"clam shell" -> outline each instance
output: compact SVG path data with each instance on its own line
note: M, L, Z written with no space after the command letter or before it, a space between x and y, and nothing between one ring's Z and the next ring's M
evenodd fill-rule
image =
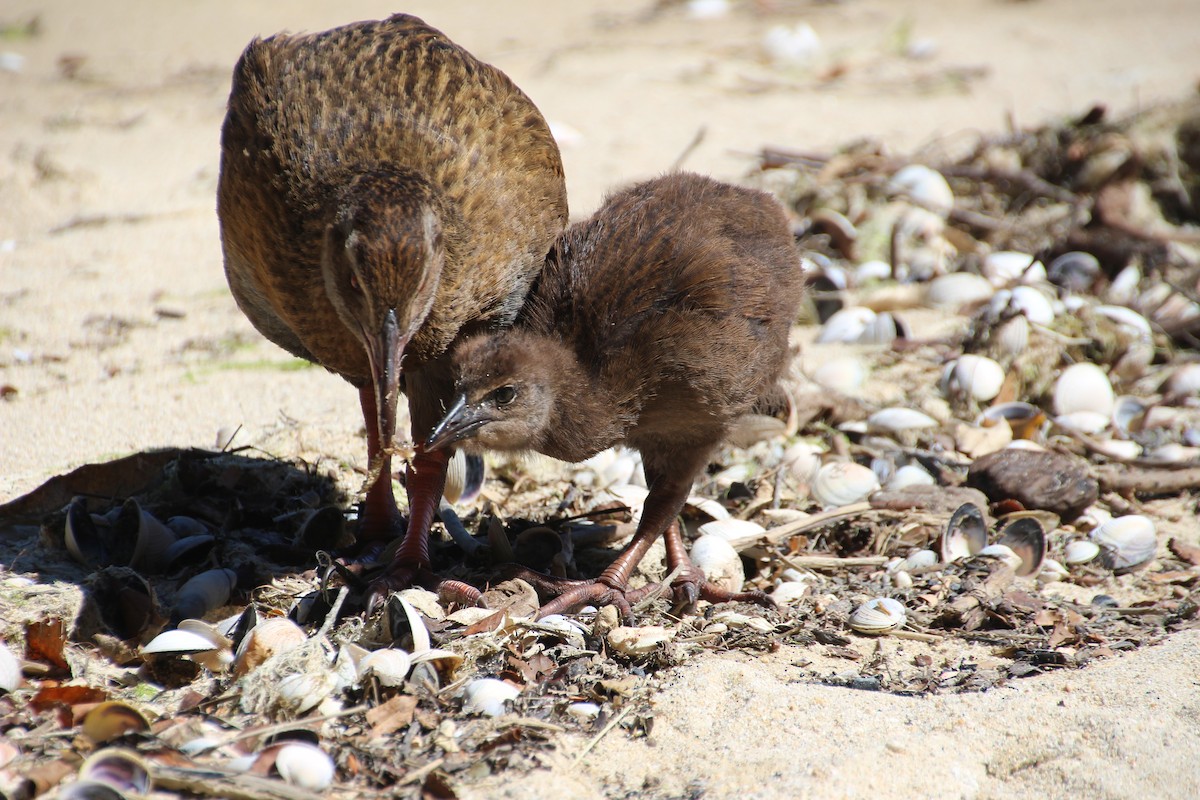
M576 702L568 705L565 710L568 715L580 721L588 721L596 718L600 715L601 708L598 704L590 702Z
M391 594L385 604L385 619L388 630L395 641L401 641L408 637L412 640L411 653L415 654L429 650L431 646L429 631L422 616L412 604L400 594Z
M1163 385L1162 391L1171 394L1188 396L1200 393L1200 363L1188 363L1175 368Z
M113 535L116 540L133 542L132 552L127 563L136 570L152 573L160 572L167 562L166 554L176 539L176 533L148 512L142 509L135 499L130 498L123 504L114 524Z
M279 680L276 686L277 695L282 704L296 714L302 714L317 706L328 697L338 685L338 676L332 669L320 667L312 671L289 674Z
M97 526L96 519L88 512L86 501L76 499L68 506L65 527L65 547L76 561L86 566L97 567L109 563L106 543Z
M881 487L873 469L851 462L832 462L822 466L817 472L811 487L813 497L825 507L840 507L862 500Z
M1157 547L1157 537L1154 523L1150 518L1140 515L1128 515L1114 518L1103 523L1091 532L1090 539L1101 548L1100 561L1107 567L1117 572L1125 572L1146 564L1154 557Z
M317 746L304 742L288 742L280 747L275 756L274 767L286 783L311 791L323 791L332 785L336 771L333 759Z
M1020 283L1031 284L1045 281L1047 277L1045 266L1032 255L1015 251L998 251L986 255L983 261L981 272L994 286L1000 287Z
M699 526L698 531L701 536L710 535L722 539L732 546L734 550L739 552L748 548L760 541L765 533L765 528L757 523L747 520L729 518L706 523Z
M172 616L174 620L202 618L211 611L221 607L227 602L237 582L237 574L231 569L214 569L200 573L189 580L178 590Z
M466 712L481 714L492 717L501 716L506 710L506 704L519 696L521 690L513 685L501 680L493 678L482 678L473 680L466 685L463 692L464 702L463 708Z
M307 642L307 636L301 628L289 619L280 617L263 621L250 630L240 643L237 649L234 670L236 676L245 675L274 655L290 651Z
M812 379L824 388L851 396L856 395L862 387L867 377L867 369L860 359L848 356L829 360L821 364L812 374Z
M867 422L869 429L877 432L898 433L934 428L938 427L938 422L928 415L914 409L899 407L889 407L876 412L869 416Z
M165 569L171 571L185 566L198 565L204 562L215 546L216 539L212 534L188 535L178 539L168 547L164 555Z
M1115 402L1115 397L1110 380L1101 368L1088 362L1082 362L1073 365L1064 370L1056 381L1053 398L1055 413L1061 416L1083 411L1090 412L1108 417L1112 414Z
M1107 415L1089 411L1077 411L1071 413L1059 415L1054 418L1055 423L1063 428L1086 434L1095 434L1107 429L1110 420Z
M927 284L925 292L925 301L927 305L937 308L954 311L989 300L995 294L995 287L985 278L974 273L958 272L937 277Z
M1015 571L1021 566L1022 560L1012 549L1006 545L1000 544L994 544L983 547L976 555L978 557L988 557L998 559L1002 561Z
M0 693L12 693L22 684L22 671L20 661L4 643L0 642Z
M223 670L234 660L230 640L222 635L213 627L197 620L184 620L179 629L165 631L157 636L144 646L141 651L143 656L160 655L186 656L215 672Z
M1039 290L1030 286L1019 286L1009 290L998 291L991 301L990 310L994 316L1002 316L1007 309L1022 315L1031 323L1043 325L1050 325L1056 316L1054 306L1049 298Z
M1153 332L1150 322L1143 316L1132 309L1117 305L1102 305L1094 307L1094 312L1119 324L1130 333L1140 338L1150 338Z
M363 677L374 676L380 685L387 687L395 687L403 685L411 669L412 661L410 654L403 650L396 648L386 648L367 653L359 662L359 672Z
M1045 416L1039 408L1028 403L1019 401L1015 401L992 406L984 410L975 421L976 426L988 427L1003 421L1011 428L1014 438L1021 439L1028 439L1037 436L1045 420Z
M978 401L985 402L992 400L999 394L1005 380L1005 372L999 363L987 357L969 354L964 354L947 366L943 374L942 383L942 391L949 396L968 396Z
M79 770L79 781L84 782L93 781L111 787L120 792L140 796L148 794L152 787L151 773L147 764L137 753L129 749L112 747L96 751L84 761Z
M480 457L468 455L464 450L458 450L450 460L443 495L444 499L450 504L465 503L475 499L481 489L485 478L485 464Z
M783 581L772 591L771 596L774 601L781 606L792 604L806 596L811 590L811 585L807 582L793 581Z
M1015 357L1024 353L1027 349L1029 344L1030 324L1028 318L1023 315L1017 315L1002 323L994 334L994 339L1002 353Z
M856 632L873 635L886 634L901 627L907 622L907 613L905 607L898 601L891 598L879 597L868 601L857 607L851 614L848 620L849 626Z
M1069 292L1080 293L1087 291L1095 282L1101 271L1101 266L1097 258L1090 253L1078 251L1070 251L1059 256L1052 261L1047 271L1048 280L1055 285Z
M952 514L940 538L939 547L942 562L948 563L969 557L978 553L987 545L987 526L983 513L979 507L972 503L964 503Z
M325 506L310 512L296 534L296 541L305 548L311 550L331 550L337 547L345 529L345 517L341 509L336 506Z
M886 262L878 260L870 260L859 264L854 270L855 283L861 286L876 281L886 281L892 278L892 266Z
M1149 407L1136 397L1126 395L1117 398L1114 403L1111 419L1114 429L1119 436L1128 439L1132 434L1141 430Z
M1045 557L1047 545L1045 531L1039 521L1032 517L1017 517L1005 523L999 531L998 545L1008 547L1018 557L1018 563L1014 568L1018 576L1037 575L1041 570Z
M892 491L897 491L912 486L929 486L936 485L936 479L920 466L913 464L901 466L887 481L887 488Z
M99 704L90 710L82 719L82 733L94 743L102 744L132 731L148 731L151 725L141 711L122 701L107 701Z
M954 195L948 183L941 173L934 169L920 164L909 164L897 171L889 182L889 188L894 192L900 193L912 199L917 205L946 217L954 207Z
M931 549L922 549L912 552L897 564L897 570L909 571L931 567L939 563L939 555Z
M1130 264L1121 270L1110 283L1106 295L1108 302L1114 305L1126 306L1133 302L1136 297L1138 287L1142 280L1142 273L1136 264Z
M835 313L824 323L816 340L817 343L859 343L866 334L869 327L874 324L877 316L873 310L862 306L856 306L843 309Z
M692 545L691 558L694 565L703 572L708 581L719 588L732 592L739 592L745 580L744 566L737 551L728 540L719 535L708 534L698 537Z
M1096 542L1089 540L1073 540L1064 546L1064 562L1069 565L1082 564L1087 563L1095 559L1100 553L1101 548Z

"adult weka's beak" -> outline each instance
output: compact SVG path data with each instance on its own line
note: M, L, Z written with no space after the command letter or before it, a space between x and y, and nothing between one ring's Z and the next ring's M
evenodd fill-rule
M390 453L394 442L402 358L409 338L400 334L394 310L388 310L378 335L370 337L367 351L370 365L378 415L378 426L381 452Z

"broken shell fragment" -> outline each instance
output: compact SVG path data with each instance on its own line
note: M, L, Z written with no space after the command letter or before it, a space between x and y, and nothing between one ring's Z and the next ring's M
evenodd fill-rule
M815 369L812 374L812 379L824 388L839 392L846 395L853 396L857 394L865 381L868 372L862 361L854 357L842 357L828 360Z
M475 713L493 717L502 715L506 710L506 704L519 696L521 690L511 684L495 678L479 678L467 684L464 690L464 710L470 713Z
M995 294L995 289L987 279L974 273L958 272L939 276L927 284L925 291L925 302L932 307L955 311L967 306L971 306L988 300Z
M889 182L889 188L894 192L905 195L918 205L943 217L947 216L954 206L954 195L948 183L941 173L934 169L920 164L909 164L897 171Z
M978 553L987 545L987 527L983 513L974 503L964 503L952 514L942 535L939 547L942 561L947 563L970 557Z
M18 659L6 645L0 642L0 693L12 693L22 684L22 669Z
M981 272L995 287L1006 286L1015 283L1036 283L1044 281L1047 277L1045 267L1036 257L1029 254L1013 251L998 251L988 254L984 259Z
M1155 555L1157 544L1155 525L1150 518L1140 515L1127 515L1114 518L1103 523L1091 532L1090 539L1100 547L1100 561L1107 567L1119 573L1132 570L1149 562Z
M607 638L609 645L618 652L627 656L645 656L657 650L659 646L673 638L674 632L660 626L631 627L623 626L617 626L610 631Z
M1006 545L1000 544L994 544L983 547L975 556L980 557L999 559L1015 572L1021 566L1022 560L1012 549Z
M1100 553L1100 547L1096 542L1088 540L1075 540L1068 543L1064 549L1064 562L1069 565L1083 564L1094 560Z
M317 746L304 742L293 741L281 746L275 755L274 768L286 783L312 791L321 791L327 789L332 785L336 770L333 759Z
M907 620L906 608L899 602L891 598L880 597L870 600L856 608L849 617L848 624L856 632L873 635L881 635L895 630L903 626Z
M288 618L278 617L263 621L250 630L237 649L234 671L235 676L245 675L273 656L293 650L307 641L307 636L303 630Z
M825 507L839 507L859 502L881 487L875 472L869 468L853 462L832 462L822 466L817 472L811 487L813 497Z
M910 572L914 570L932 567L939 562L939 557L937 553L928 549L922 549L913 552L897 563L896 569Z
M914 409L899 407L889 407L876 412L869 416L867 421L869 430L891 433L901 433L912 431L924 430L938 427L938 422L928 415Z
M887 480L887 488L891 491L898 491L913 486L929 486L936 485L936 479L923 468L915 464L909 464L901 467Z
M1045 557L1047 545L1045 531L1039 521L1033 517L1017 517L1005 523L1000 529L998 545L1008 547L1016 556L1019 562L1013 567L1018 576L1037 575L1041 570Z

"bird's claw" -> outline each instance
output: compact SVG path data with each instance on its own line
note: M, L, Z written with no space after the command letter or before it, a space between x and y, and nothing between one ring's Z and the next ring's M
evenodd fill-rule
M699 568L689 564L678 568L676 576L671 583L671 589L676 607L682 609L691 609L701 599L714 604L729 602L746 602L753 603L769 608L777 608L775 603L766 593L756 590L735 592L719 587L708 581Z

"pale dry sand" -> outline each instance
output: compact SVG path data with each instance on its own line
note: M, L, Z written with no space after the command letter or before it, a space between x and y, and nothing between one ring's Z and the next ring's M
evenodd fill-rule
M39 36L0 41L0 51L24 57L21 71L0 73L0 382L18 393L0 404L0 501L11 499L70 467L158 446L212 446L219 429L242 426L236 441L278 454L364 465L362 426L354 394L339 378L296 364L257 336L226 293L214 212L218 134L231 66L249 37L282 29L313 30L401 9L364 0L178 3L8 0L0 9L0 24L41 16ZM735 3L736 13L718 21L689 20L679 6L648 18L651 1L421 2L406 6L512 76L553 120L577 133L564 152L574 217L588 213L610 186L667 170L703 127L707 134L685 161L688 168L736 180L752 166L746 154L767 143L816 150L872 135L903 151L941 137L950 147L967 133L1076 114L1095 101L1121 112L1194 91L1200 75L1200 6L1193 1L962 0ZM702 657L665 677L652 737L635 740L613 731L578 766L570 763L583 740L566 739L547 772L501 777L465 797L581 798L634 796L781 797L1111 798L1200 796L1200 636L1186 633L1158 646L1072 673L1028 680L986 694L912 699L797 683L788 664L812 654L787 650L763 660L742 654ZM841 80L816 86L807 72L775 69L762 61L759 44L767 27L804 20L814 26L825 47L821 70L838 61L849 68ZM937 45L928 61L905 60L890 45L904 29ZM83 57L76 80L64 79L57 62L64 54ZM894 658L906 658L902 644L880 644ZM987 73L965 84L955 78L979 67Z

